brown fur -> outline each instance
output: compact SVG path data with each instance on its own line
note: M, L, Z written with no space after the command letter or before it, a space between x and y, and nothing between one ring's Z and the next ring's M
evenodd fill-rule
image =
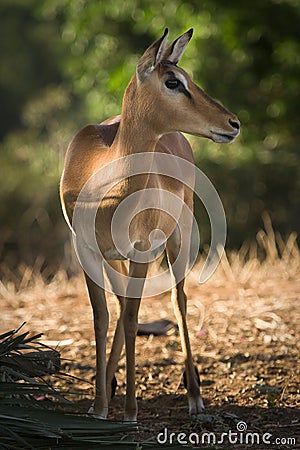
M177 39L174 43L166 47L167 32L147 50L138 62L137 72L132 78L124 94L122 114L97 125L90 125L82 129L74 138L68 148L61 183L61 199L66 218L71 225L75 203L82 188L92 175L109 163L125 156L137 153L164 153L180 157L193 164L194 160L191 147L180 131L210 138L219 142L228 142L238 135L238 119L195 85L185 71L176 66L192 34L190 30ZM118 296L120 313L111 354L106 368L106 349L105 342L108 324L108 315L104 289L98 286L86 275L87 284L93 309L96 340L97 358L96 391L93 413L102 418L106 418L111 389L111 382L115 372L125 336L127 373L127 386L125 408L125 420L135 421L137 412L135 396L135 363L134 350L138 311L148 264L129 261L129 274L116 251L111 234L111 223L114 212L121 202L133 193L153 187L175 194L192 210L193 206L193 191L177 179L156 174L145 174L126 178L128 168L120 165L118 169L123 179L119 184L111 189L97 206L96 231L98 245L103 254L114 255L109 263L123 274L129 275L128 293L131 277L141 279L135 298ZM178 233L177 224L166 212L152 209L138 213L131 224L129 231L131 242L138 242L137 250L144 251L149 247L149 235L153 229L160 228L168 238L166 251L171 266L176 259L180 245L185 248L187 260L191 227L190 221L186 219L183 237ZM174 289L173 300L181 337L186 369L186 374L190 414L198 414L204 407L199 391L197 375L193 365L186 321L186 296L184 292L184 266L173 272L177 283ZM168 79L170 70L187 85L189 96L168 88L165 83ZM88 197L82 207L91 208Z

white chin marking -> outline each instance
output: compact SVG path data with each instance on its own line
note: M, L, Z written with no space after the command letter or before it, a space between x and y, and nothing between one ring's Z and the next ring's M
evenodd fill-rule
M223 143L230 143L234 140L232 136L226 136L225 134L223 135L218 135L214 134L212 139L213 139L214 142L222 144Z

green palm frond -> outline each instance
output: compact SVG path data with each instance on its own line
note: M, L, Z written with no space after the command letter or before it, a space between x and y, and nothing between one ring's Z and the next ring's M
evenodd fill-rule
M0 450L43 450L70 449L83 450L92 449L152 450L164 448L175 450L184 446L162 446L153 442L136 442L130 433L137 430L135 424L116 422L105 420L100 420L81 414L69 413L64 410L58 410L64 405L73 403L65 399L64 394L54 389L44 377L57 373L63 378L68 376L60 372L60 365L59 353L37 341L41 336L41 333L30 337L28 332L19 333L23 325L18 329L0 335ZM49 402L42 402L38 400L40 397L49 399ZM68 392L68 397L73 393Z
M30 337L29 332L19 332L24 324L19 328L0 335L0 448L18 449L43 448L54 448L53 445L59 444L60 449L62 444L76 448L84 442L89 442L88 447L95 443L110 443L112 439L116 441L116 434L134 429L131 425L105 421L101 421L81 415L71 415L65 412L56 410L49 410L43 405L47 403L52 409L56 409L63 404L70 404L63 394L53 387L45 377L52 373L58 373L60 368L60 357L58 352L37 341L41 336L41 333ZM49 402L40 402L38 398L48 398ZM64 374L59 373L63 378Z

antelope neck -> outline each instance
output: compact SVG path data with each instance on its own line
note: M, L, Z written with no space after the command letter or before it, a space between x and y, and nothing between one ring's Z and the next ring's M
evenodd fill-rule
M111 148L113 151L114 159L117 159L132 155L146 153L154 155L156 145L160 137L149 129L149 127L145 126L145 122L132 114L128 118L128 115L123 116L123 109L119 128ZM143 189L147 186L150 175L150 171L152 163L152 155L149 160L143 158L142 167L138 168L140 159L136 160L135 158L128 160L120 165L120 172L122 173L124 189L125 189L127 195L136 191ZM138 173L141 168L143 173L137 177L131 177L131 173ZM146 169L144 168L144 163L146 164Z
M153 109L153 102L146 96L141 95L136 75L135 74L132 78L125 91L123 99L122 109L120 125L116 136L113 145L116 150L116 152L120 157L132 154L146 152L152 152L155 150L155 146L160 137L156 131L151 125L151 118L154 112Z
M154 152L157 143L160 137L148 127L142 119L135 117L125 118L122 111L122 116L119 128L113 143L112 145L116 151L118 157L120 157L138 153L149 152Z

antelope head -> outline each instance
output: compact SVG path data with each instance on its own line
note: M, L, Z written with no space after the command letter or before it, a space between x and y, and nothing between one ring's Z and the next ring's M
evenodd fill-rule
M125 93L123 107L127 99L139 118L147 121L148 126L158 135L176 131L181 131L189 134L208 138L218 143L230 143L239 135L240 125L238 118L210 97L192 81L188 74L177 65L193 33L193 28L177 38L172 44L167 45L168 28L166 29L162 37L155 42L147 49L138 62L135 74Z

